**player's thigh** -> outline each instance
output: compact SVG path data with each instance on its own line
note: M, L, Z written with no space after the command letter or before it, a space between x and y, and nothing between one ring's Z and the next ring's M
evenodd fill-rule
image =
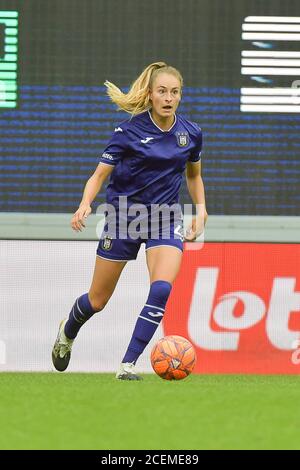
M89 292L89 298L91 303L94 308L100 309L104 307L113 293L122 272L126 264L126 261L115 261L107 260L96 255L96 259L93 277L91 285Z
M147 249L146 254L147 264L151 283L158 280L163 280L168 282L172 284L174 281L179 271L181 263L182 257L182 251L174 246L158 246L151 248Z

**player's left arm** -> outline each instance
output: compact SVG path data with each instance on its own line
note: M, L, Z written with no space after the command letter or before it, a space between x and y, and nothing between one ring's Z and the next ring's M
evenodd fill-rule
M201 174L201 159L197 162L187 162L186 171L186 179L188 190L192 200L196 207L196 217L194 217L191 224L188 228L185 237L186 241L195 241L198 236L203 232L205 224L207 220L208 216L206 208L205 195L204 185Z

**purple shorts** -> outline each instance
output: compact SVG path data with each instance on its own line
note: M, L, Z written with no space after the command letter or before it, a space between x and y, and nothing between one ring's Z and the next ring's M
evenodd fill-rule
M177 226L174 231L174 226L171 230L170 237L166 238L153 239L149 238L139 238L135 240L131 238L123 239L117 238L113 238L107 235L102 235L99 242L97 250L97 256L114 261L126 261L135 260L136 258L142 243L146 243L145 250L160 246L171 246L183 251L183 243L182 228Z

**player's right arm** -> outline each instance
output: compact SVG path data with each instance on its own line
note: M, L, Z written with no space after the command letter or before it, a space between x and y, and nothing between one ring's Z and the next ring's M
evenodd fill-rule
M104 182L109 176L112 172L115 166L103 163L99 163L94 173L88 180L85 186L82 199L78 209L74 214L71 221L71 225L73 230L78 231L82 231L82 228L85 227L84 221L92 211L91 204L99 192Z

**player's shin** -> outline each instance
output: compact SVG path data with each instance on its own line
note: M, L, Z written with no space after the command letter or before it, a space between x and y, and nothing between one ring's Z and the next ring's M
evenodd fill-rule
M153 336L163 317L167 301L171 291L172 285L168 282L159 280L152 283L147 301L137 320L133 334L127 350L122 362L123 363L135 363Z
M87 292L76 300L69 315L69 317L65 325L64 332L68 339L74 339L77 335L80 329L86 321L90 319L97 311L92 306L89 300Z

